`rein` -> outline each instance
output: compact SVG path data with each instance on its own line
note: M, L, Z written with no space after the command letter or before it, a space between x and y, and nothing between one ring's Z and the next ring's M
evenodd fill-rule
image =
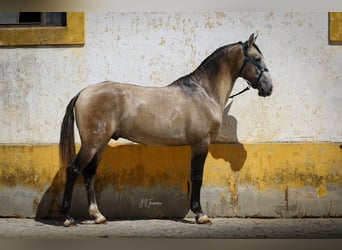
M264 67L252 57L248 55L247 50L248 46L248 42L247 41L243 43L242 42L243 51L245 58L245 59L240 69L240 71L239 75L241 76L243 70L248 61L249 62L256 66L260 71L257 79L255 83L253 83L248 80L246 80L246 81L249 86L237 93L229 97L229 98L233 98L245 92L251 88L249 87L256 88L257 88L260 80L264 72L268 72L269 71L268 69Z

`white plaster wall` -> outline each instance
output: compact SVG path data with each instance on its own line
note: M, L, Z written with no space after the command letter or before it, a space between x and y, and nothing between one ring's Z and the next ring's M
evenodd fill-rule
M256 91L252 90L234 99L229 114L236 119L237 136L240 142L327 141L342 142L342 66L342 46L328 46L328 14L324 12L320 13L303 13L261 12L225 13L200 13L86 13L86 43L84 47L68 48L0 48L0 143L57 143L59 139L59 129L66 105L77 92L88 85L105 80L128 82L146 86L163 86L195 69L201 61L219 46L247 39L252 32L260 34L257 43L263 52L268 67L273 78L274 92L270 98L258 98ZM233 91L236 92L245 87L244 81L238 80ZM230 138L227 134L220 138Z

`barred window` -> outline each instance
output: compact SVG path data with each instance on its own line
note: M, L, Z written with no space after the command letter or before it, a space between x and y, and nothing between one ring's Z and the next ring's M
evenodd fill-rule
M67 45L84 45L84 13L62 12L0 12L0 46L44 46Z

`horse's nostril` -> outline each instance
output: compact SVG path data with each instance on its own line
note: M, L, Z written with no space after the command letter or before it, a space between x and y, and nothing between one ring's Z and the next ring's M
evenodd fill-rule
M270 87L270 92L274 91L273 90L273 86Z

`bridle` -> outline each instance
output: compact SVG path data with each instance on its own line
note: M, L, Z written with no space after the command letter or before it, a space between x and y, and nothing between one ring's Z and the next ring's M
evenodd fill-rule
M258 77L256 81L257 82L250 82L250 81L245 79L248 85L246 88L236 94L233 95L228 98L232 98L236 96L241 94L250 89L250 87L254 88L258 88L260 80L264 72L268 72L269 71L268 69L264 67L252 57L248 55L247 51L248 49L248 41L247 41L243 43L239 42L242 46L245 59L240 69L239 73L239 77L242 77L242 73L245 66L248 62L251 63L257 67L259 71Z
M268 72L269 71L268 69L264 67L252 57L248 55L247 51L248 47L248 43L247 41L243 43L242 42L243 51L245 58L245 59L240 69L239 76L241 77L243 70L245 66L248 62L251 63L256 66L259 70L259 74L257 79L256 82L253 83L248 80L246 80L248 84L254 88L256 88L259 86L259 82L264 72Z

